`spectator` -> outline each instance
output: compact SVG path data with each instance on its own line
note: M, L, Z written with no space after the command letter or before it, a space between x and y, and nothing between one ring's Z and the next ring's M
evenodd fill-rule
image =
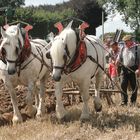
M108 57L109 61L109 65L108 72L112 80L113 81L115 81L112 83L113 87L111 88L114 88L114 83L117 83L118 79L118 69L115 63L117 57L119 53L120 49L117 42L112 41L110 44L111 48L110 51L106 57Z
M113 39L112 36L108 36L105 38L104 45L105 49L108 50L110 49L110 43L111 43Z
M108 59L109 63L113 60L116 61L116 57L117 58L120 51L120 48L117 42L113 41L110 43L110 47L111 47L106 55L106 59Z
M116 61L112 60L111 61L109 64L108 72L110 77L111 77L111 78L113 82L114 83L110 82L113 83L111 85L113 90L114 88L115 85L114 85L118 80L118 75L117 68L115 64L115 62Z
M120 62L122 65L122 72L121 89L122 89L121 93L122 101L121 105L127 105L128 101L128 96L127 92L128 84L129 82L132 90L131 100L130 98L131 104L135 104L137 99L137 89L138 89L137 85L135 72L138 75L140 75L140 49L133 40L133 37L130 35L125 35L122 40L125 42L125 45L121 50L117 58L117 60L116 64L118 64Z

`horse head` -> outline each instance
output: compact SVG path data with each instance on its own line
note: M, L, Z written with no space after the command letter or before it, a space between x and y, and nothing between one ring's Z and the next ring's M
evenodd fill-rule
M70 22L64 30L57 36L56 36L52 42L52 45L50 49L47 53L46 55L49 59L49 57L52 59L53 69L52 75L54 80L57 81L59 81L61 79L61 75L64 70L66 65L68 62L72 57L73 56L76 49L77 43L77 39L75 31L71 28L72 22Z
M21 53L22 48L24 44L24 42L21 32L19 25L11 25L11 27L10 25L6 31L1 27L2 41L0 45L0 51L2 56L4 57L7 64L8 73L10 74L14 74L16 71L16 66L19 54Z

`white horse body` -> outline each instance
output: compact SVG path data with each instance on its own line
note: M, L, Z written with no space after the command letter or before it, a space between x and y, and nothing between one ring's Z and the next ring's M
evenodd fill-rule
M44 107L43 102L43 98L45 90L45 86L46 78L47 74L49 74L49 69L44 65L42 65L43 59L45 63L50 65L50 60L47 59L45 55L46 55L45 51L43 51L48 44L46 41L39 39L34 40L30 41L31 51L32 52L21 65L21 68L20 73L17 73L17 68L18 70L19 66L16 66L16 62L14 62L17 58L20 52L18 53L16 55L15 50L17 46L19 50L20 51L20 47L24 47L24 41L20 32L19 26L11 25L5 32L2 28L1 32L3 37L3 40L0 46L0 50L5 48L6 54L6 59L7 64L5 64L1 59L0 62L0 77L4 82L11 96L11 100L12 102L14 115L13 116L13 123L22 122L22 117L18 108L17 100L15 94L15 90L14 88L19 85L23 85L28 86L28 90L27 99L28 110L30 114L31 115L35 114L36 110L35 109L32 105L33 101L32 98L32 94L37 90L36 86L36 82L39 81L40 83L39 101L37 98L37 116L42 116ZM19 41L20 43L23 46L19 46ZM38 58L34 57L35 54ZM42 62L39 61L42 60ZM42 53L41 55L39 54Z
M63 105L62 98L62 88L63 84L70 81L71 80L76 81L79 86L80 93L82 97L83 101L83 107L81 117L81 119L88 119L89 117L89 109L88 105L89 95L89 87L91 82L91 78L94 74L96 79L95 86L95 101L94 99L95 106L96 111L100 111L102 107L99 93L100 85L101 80L103 75L103 72L102 67L104 70L105 60L104 51L102 43L96 37L91 35L87 35L84 39L87 49L87 56L92 56L97 62L96 63L92 61L87 57L85 63L81 64L83 65L75 71L70 73L67 75L62 73L66 63L64 59L64 55L67 55L67 58L70 57L69 59L71 59L76 51L77 43L76 44L77 39L75 31L72 29L70 23L54 40L50 49L50 54L53 64L53 70L52 75L54 79L56 82L56 88L55 92L56 100L56 113L58 118L62 119L66 114L66 112ZM67 52L66 51L66 46L69 53L69 57ZM97 68L97 64L98 62L99 66L97 70Z

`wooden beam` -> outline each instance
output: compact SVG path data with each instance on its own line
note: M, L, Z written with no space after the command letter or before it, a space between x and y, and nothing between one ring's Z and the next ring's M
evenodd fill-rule
M64 94L73 94L78 95L80 93L78 89L74 88L64 88L63 91ZM120 91L119 90L107 89L100 89L100 92L105 93L110 93L114 92L115 93L119 93ZM48 89L45 91L49 94L53 94L55 91L55 89ZM95 89L89 89L89 91L91 94L95 92Z

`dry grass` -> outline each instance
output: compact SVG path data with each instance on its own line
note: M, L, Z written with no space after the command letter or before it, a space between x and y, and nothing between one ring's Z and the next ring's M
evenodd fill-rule
M39 121L40 120L29 120L21 124L20 124L13 126L8 126L0 127L0 140L140 140L140 113L139 115L140 110L139 106L133 107L121 107L117 105L117 106L108 107L105 101L103 103L103 109L102 113L100 113L96 114L94 110L92 110L92 103L91 106L91 117L89 121L84 123L80 123L79 119L81 112L81 104L72 106L73 107L66 108L69 110L66 118L67 122L64 123L60 122L56 119L54 114L50 115L46 115L43 120Z

